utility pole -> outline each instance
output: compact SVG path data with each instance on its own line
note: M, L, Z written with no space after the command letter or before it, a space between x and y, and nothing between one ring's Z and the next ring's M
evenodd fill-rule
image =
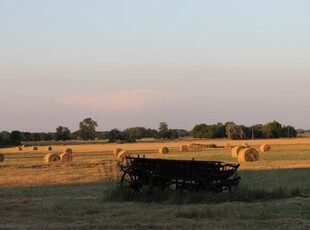
M254 135L253 126L252 129L252 140L254 140Z
M289 135L290 130L288 125L288 138L290 138L290 133Z

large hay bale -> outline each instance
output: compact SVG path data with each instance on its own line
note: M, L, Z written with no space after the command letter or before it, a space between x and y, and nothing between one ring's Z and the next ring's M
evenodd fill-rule
M52 147L50 145L48 148L47 146L47 151L51 151L52 149Z
M4 155L0 153L0 162L3 162L4 160Z
M73 155L67 152L64 152L60 154L60 160L63 162L71 162L73 158Z
M245 148L241 150L238 155L238 162L241 163L247 162L258 161L259 159L259 154L256 149L252 148Z
M167 147L163 147L159 149L159 153L162 154L168 154L169 152L169 148Z
M235 146L232 150L232 156L233 158L237 158L239 153L241 150L247 148L244 146Z
M73 152L71 148L67 148L65 151L65 153L72 154Z
M260 151L262 152L266 152L271 151L271 146L268 144L264 144L260 146Z
M113 152L114 155L117 156L118 156L118 154L122 151L124 150L120 148L116 148Z
M48 164L59 161L60 160L60 156L57 154L53 153L49 153L44 156L44 160L45 164Z
M125 157L130 157L130 153L128 151L124 150L123 150L119 152L118 155L118 159L120 159L121 160L127 158Z
M33 146L32 149L32 151L37 151L38 149L38 147L37 146Z
M180 146L179 150L182 152L184 152L188 151L188 146L187 145L184 145Z
M120 151L122 152L119 152L118 156L119 162L119 164L123 166L127 166L130 165L130 160L126 158L129 157L130 157L130 153L128 151L124 150Z

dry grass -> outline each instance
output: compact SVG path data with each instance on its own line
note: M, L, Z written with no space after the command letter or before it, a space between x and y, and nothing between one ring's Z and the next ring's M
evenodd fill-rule
M46 152L39 149L38 151L32 152L30 147L25 147L22 153L13 148L0 149L0 152L4 154L6 159L1 163L0 168L1 177L0 178L0 184L5 186L28 185L35 185L56 183L76 183L95 182L99 180L98 175L98 167L96 163L101 162L117 160L117 156L113 156L113 150L120 148L128 150L133 157L139 155L154 158L161 157L171 159L190 159L194 158L198 160L218 160L233 163L238 163L237 158L231 158L231 149L190 149L186 152L179 152L179 145L189 145L192 140L184 141L165 142L165 146L169 148L169 154L159 155L158 150L164 143L144 143L122 144L106 144L82 145L52 146L53 150L50 153L55 153L64 152L67 148L74 149L74 161L71 166L65 165L52 166L40 168L42 165L42 159ZM260 154L260 161L246 163L242 163L239 170L257 170L274 169L297 168L310 168L310 139L282 139L278 140L260 140L248 141L248 144L256 148L265 143L273 144L273 151ZM219 146L225 146L228 140L212 140L212 142ZM231 146L241 145L243 141L231 141ZM211 142L204 140L199 140L200 143L208 144Z
M74 149L74 161L69 164L60 162L50 165L44 165L41 160L46 152L40 147L38 151L32 152L30 147L24 147L23 152L19 152L16 148L0 149L6 158L0 165L0 210L2 214L0 222L1 227L9 229L157 229L203 229L207 227L211 229L293 229L297 226L301 229L308 229L310 225L310 198L300 196L300 192L310 194L310 183L305 179L310 167L310 139L298 139L290 140L282 139L280 140L251 140L247 143L257 149L263 144L269 143L273 148L271 152L260 154L260 161L242 163L238 171L241 177L240 194L247 195L247 190L256 192L255 197L262 198L271 191L280 197L285 189L294 195L290 198L249 202L222 202L215 204L194 202L194 204L182 205L171 204L168 200L162 203L120 202L111 202L104 199L110 184L101 182L113 180L120 176L116 166L117 158L112 152L117 148L127 149L133 157L138 155L155 158L159 156L158 149L163 145L169 148L170 152L161 157L172 159L218 160L226 162L237 163L237 158L232 158L230 149L190 149L186 152L179 152L179 146L190 144L192 140L160 143L106 144L53 146L51 153L63 152L68 148ZM211 140L218 146L225 146L228 140ZM231 146L241 145L243 141L230 141ZM210 144L209 140L199 140L199 143Z

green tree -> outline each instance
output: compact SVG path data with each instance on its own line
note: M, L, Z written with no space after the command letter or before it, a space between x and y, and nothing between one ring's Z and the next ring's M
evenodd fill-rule
M263 127L263 135L267 138L278 138L282 136L283 131L282 126L279 122L275 121L267 123Z
M297 137L297 133L298 133L296 129L292 126L288 125L290 126L283 126L282 133L282 137L290 138L294 138Z
M98 123L90 118L85 118L84 120L79 123L79 137L85 141L86 140L94 140L96 137L96 127L98 127Z
M208 133L208 126L205 124L199 124L195 126L194 125L194 129L193 127L191 134L192 134L192 137L197 138L206 138Z
M14 131L12 131L10 135L10 141L11 143L9 144L14 145L20 145L21 143L21 132L16 130Z
M158 132L156 137L160 139L174 139L178 138L178 132L177 134L176 130L171 130L168 128L168 124L165 122L161 122L159 126Z
M230 139L238 139L240 138L240 134L239 130L240 131L237 125L232 121L225 123L226 130L226 134L229 140Z
M61 141L65 141L69 139L70 137L70 131L67 127L59 126L56 128L55 139L56 141L63 140Z

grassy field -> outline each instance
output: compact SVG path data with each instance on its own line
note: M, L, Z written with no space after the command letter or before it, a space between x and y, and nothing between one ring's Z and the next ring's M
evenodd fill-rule
M13 148L0 150L5 156L5 161L0 164L0 229L127 229L278 229L310 229L310 139L303 139L259 140L251 140L246 142L250 145L257 148L263 143L269 143L273 147L271 152L261 154L261 160L257 162L245 163L241 165L238 171L242 179L239 187L230 193L226 192L216 195L212 194L164 192L147 195L143 194L139 199L121 193L115 181L117 177L115 169L107 166L117 158L111 153L115 148L120 147L127 150L133 155L144 155L148 157L159 157L158 148L165 146L169 147L170 151L164 158L178 159L219 160L226 162L237 163L236 159L231 157L231 150L222 148L212 149L197 149L182 153L178 149L180 145L193 143L212 144L223 146L227 143L234 145L244 143L239 141L215 140L210 141L202 140L185 140L169 142L147 142L121 145L104 143L57 146L53 146L52 152L60 153L67 148L72 148L74 156L73 162L69 164L56 164L49 166L43 165L43 157L46 152L46 146L39 146L39 151L31 151L31 147L25 147L21 152Z

